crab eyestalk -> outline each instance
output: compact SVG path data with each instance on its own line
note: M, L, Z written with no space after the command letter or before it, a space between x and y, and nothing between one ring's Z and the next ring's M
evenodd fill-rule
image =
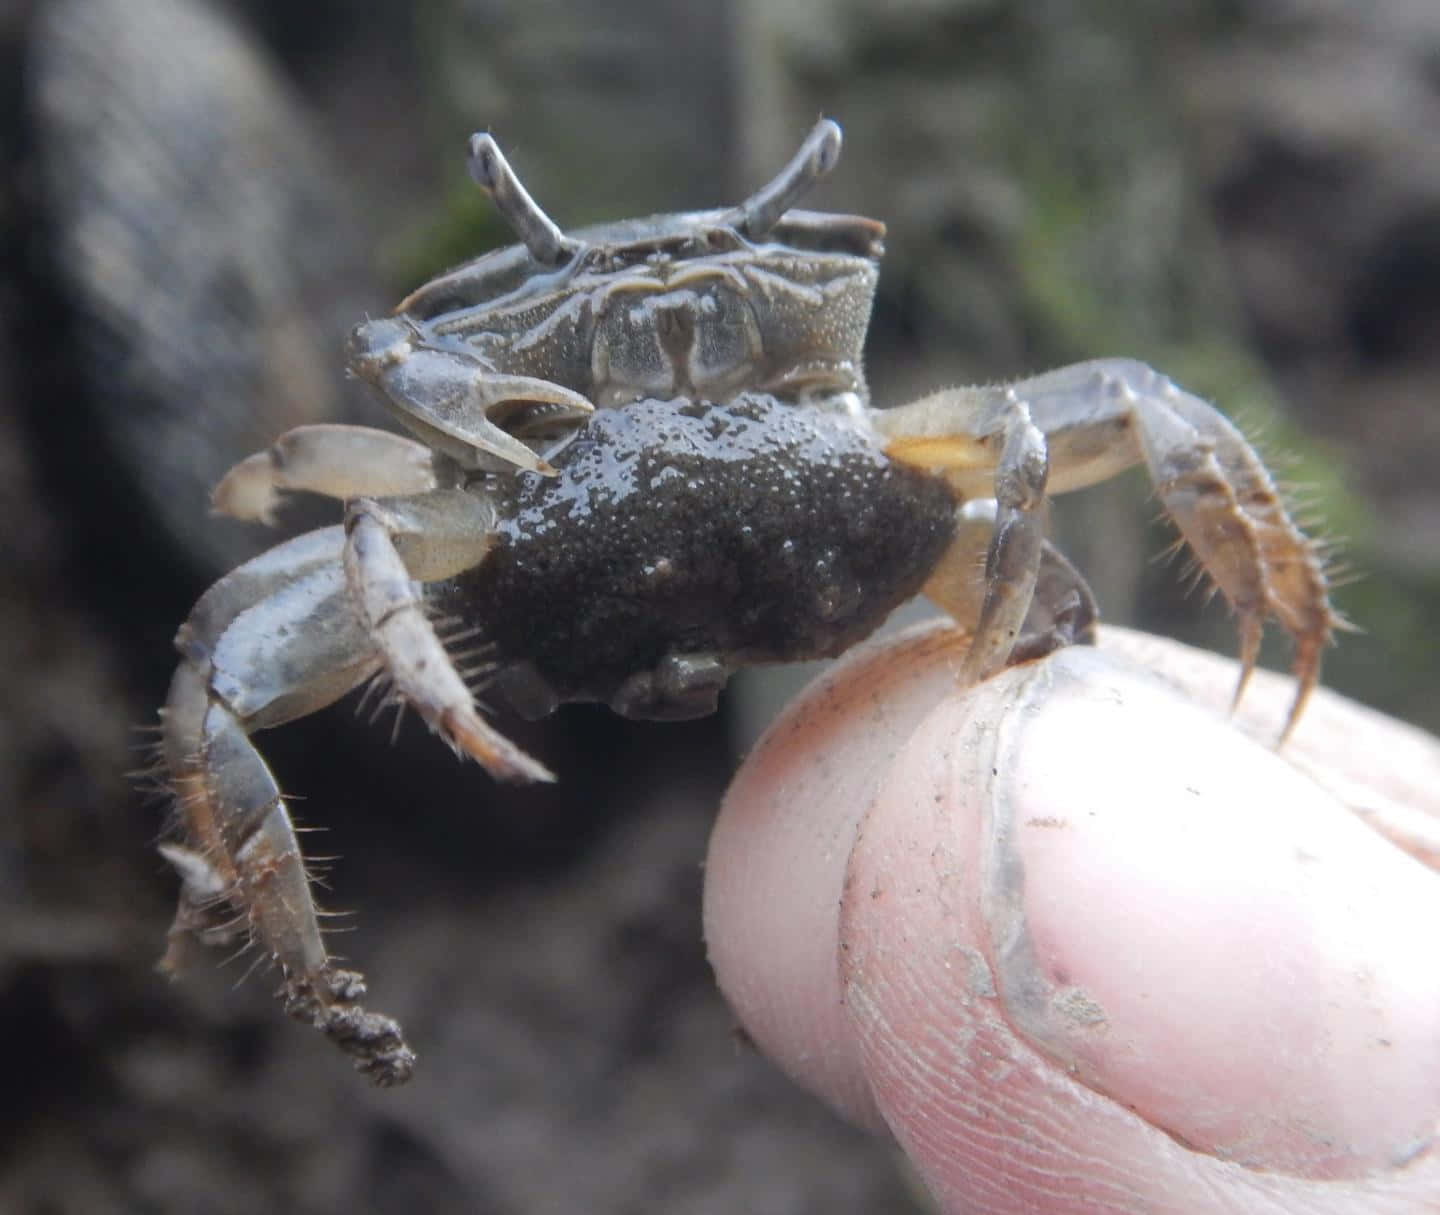
M752 239L759 239L769 234L787 211L821 178L828 174L838 162L842 144L841 128L833 120L822 119L812 130L790 161L777 176L726 215L727 222L742 235Z
M536 261L548 266L557 265L574 245L530 196L504 157L490 133L476 133L470 138L468 169L473 180L490 195L499 211Z

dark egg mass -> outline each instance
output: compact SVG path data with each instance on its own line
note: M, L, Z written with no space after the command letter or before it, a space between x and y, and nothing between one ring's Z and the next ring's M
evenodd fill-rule
M500 686L520 712L535 716L569 700L601 700L634 717L682 717L709 712L729 671L750 663L791 661L836 655L874 630L896 606L915 595L951 538L955 501L945 483L887 460L854 417L780 402L763 394L744 394L725 404L648 400L597 413L553 461L559 476L502 474L485 486L500 508L500 540L478 568L429 593L441 611L485 626L485 636L499 648Z

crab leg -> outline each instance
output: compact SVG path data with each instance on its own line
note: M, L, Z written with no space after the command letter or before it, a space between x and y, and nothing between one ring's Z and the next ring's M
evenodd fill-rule
M990 484L994 499L973 498L958 511L956 536L924 589L927 595L961 621L975 620L974 635L959 675L966 687L995 674L1016 656L1034 657L1066 644L1065 633L1093 625L1095 610L1092 596L1081 578L1044 542L1042 513L1049 472L1046 439L1032 421L1028 407L1017 395L1005 394L996 411L997 433L986 437L998 441ZM923 438L928 461L964 454L963 441L948 435ZM1024 629L1036 605L1035 594L1048 551L1047 598L1041 600L1036 615L1046 623L1032 622L1031 630ZM906 459L903 440L886 448L893 458ZM983 579L975 579L979 553L985 553ZM985 590L976 604L977 581Z
M347 511L344 567L353 600L359 606L372 647L379 651L396 688L428 724L456 748L479 761L495 778L514 781L551 781L554 775L488 724L477 711L469 691L427 618L417 582L445 580L477 565L493 542L496 513L490 504L460 489L385 501L358 499Z
M435 453L425 445L406 437L367 427L337 424L320 424L296 427L282 435L268 450L250 456L230 469L212 493L212 508L216 513L243 520L275 524L274 511L280 500L280 491L304 491L343 500L365 494L384 496L419 493L436 487Z
M1039 555L1032 579L1028 566L1018 571L995 571L989 558L1000 527L1001 507L992 499L974 499L959 506L953 540L921 591L959 623L979 622L960 677L967 684L984 679L1009 663L1028 661L1073 644L1094 644L1098 610L1091 590L1077 570L1047 540L1039 540ZM1026 546L1001 545L1001 561L1026 552Z
M175 798L183 842L162 844L162 851L182 875L182 891L163 969L178 970L185 940L193 935L210 944L247 936L266 952L284 975L281 991L287 1012L331 1037L379 1085L403 1082L415 1061L395 1021L364 1010L362 976L333 966L323 944L305 866L284 798L249 734L320 709L376 673L381 662L350 602L341 567L342 529L335 527L303 535L241 566L204 594L176 639L183 656L162 715L164 756Z
M893 459L941 470L967 497L996 493L1004 506L1004 490L990 490L992 478L1004 479L1014 419L1022 408L1048 447L1050 492L1064 492L1098 482L1144 460L1163 504L1239 619L1242 671L1236 694L1237 700L1255 663L1264 618L1273 616L1292 638L1298 690L1281 739L1293 729L1318 679L1322 650L1342 620L1330 606L1323 562L1316 546L1292 521L1263 465L1238 430L1211 406L1143 364L1127 360L1102 360L1070 366L1011 386L953 389L871 417ZM996 573L1034 561L999 551L1021 544L1024 535L1000 527L991 554Z

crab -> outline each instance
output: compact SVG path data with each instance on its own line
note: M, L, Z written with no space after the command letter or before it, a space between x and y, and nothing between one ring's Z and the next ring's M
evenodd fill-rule
M301 426L235 467L214 491L218 512L268 522L283 492L304 491L343 501L345 522L287 540L224 576L201 597L176 637L181 659L162 713L163 761L177 805L177 838L161 846L183 880L166 963L176 968L184 941L252 940L278 968L286 1010L332 1039L379 1085L405 1081L415 1061L396 1021L364 1008L362 976L337 966L325 946L291 815L251 735L315 711L378 678L450 745L505 782L554 779L476 709L476 684L529 718L571 701L602 701L629 718L684 718L711 712L730 673L747 665L836 656L874 631L897 605L923 592L969 633L957 687L1093 636L1097 607L1082 578L1043 536L1044 499L1146 463L1159 500L1239 619L1242 692L1268 617L1292 637L1297 691L1285 730L1292 728L1318 678L1321 654L1337 625L1318 548L1292 521L1266 469L1238 430L1211 406L1138 361L1085 362L1008 385L953 388L890 409L872 407L861 364L885 227L871 218L797 210L795 204L839 159L841 128L822 120L774 180L733 208L662 216L565 233L530 198L488 133L471 137L468 166L520 241L439 276L349 337L349 370L375 386L413 437L348 425Z

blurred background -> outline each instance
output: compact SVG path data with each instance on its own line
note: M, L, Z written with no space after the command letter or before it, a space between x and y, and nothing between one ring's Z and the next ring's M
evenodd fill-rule
M342 335L435 271L508 239L463 168L467 134L491 129L537 199L563 225L734 202L777 170L820 113L844 124L847 151L810 205L876 215L891 228L868 360L876 402L895 403L946 383L1016 376L1099 354L1141 357L1229 410L1337 539L1354 577L1337 599L1360 628L1328 656L1327 684L1433 729L1440 725L1434 622L1440 612L1440 169L1440 8L1430 0L1087 0L635 0L435 0L379 7L349 0L0 0L0 840L0 1212L840 1212L925 1210L888 1149L845 1128L741 1045L705 966L699 919L700 865L711 815L739 752L780 692L752 681L711 722L641 726L578 707L514 734L563 776L552 790L501 790L410 723L396 741L345 704L262 738L318 853L338 853L325 903L358 912L335 945L370 975L373 1006L405 1021L422 1067L406 1090L373 1092L316 1036L286 1021L248 960L203 959L175 986L154 973L177 884L153 850L165 813L131 784L174 664L171 637L200 590L275 535L206 516L208 489L230 464L302 421L383 422L380 407L342 376ZM1230 622L1154 557L1170 540L1139 473L1057 504L1053 525L1113 619L1232 650ZM284 517L290 531L328 518L322 506L296 504Z

